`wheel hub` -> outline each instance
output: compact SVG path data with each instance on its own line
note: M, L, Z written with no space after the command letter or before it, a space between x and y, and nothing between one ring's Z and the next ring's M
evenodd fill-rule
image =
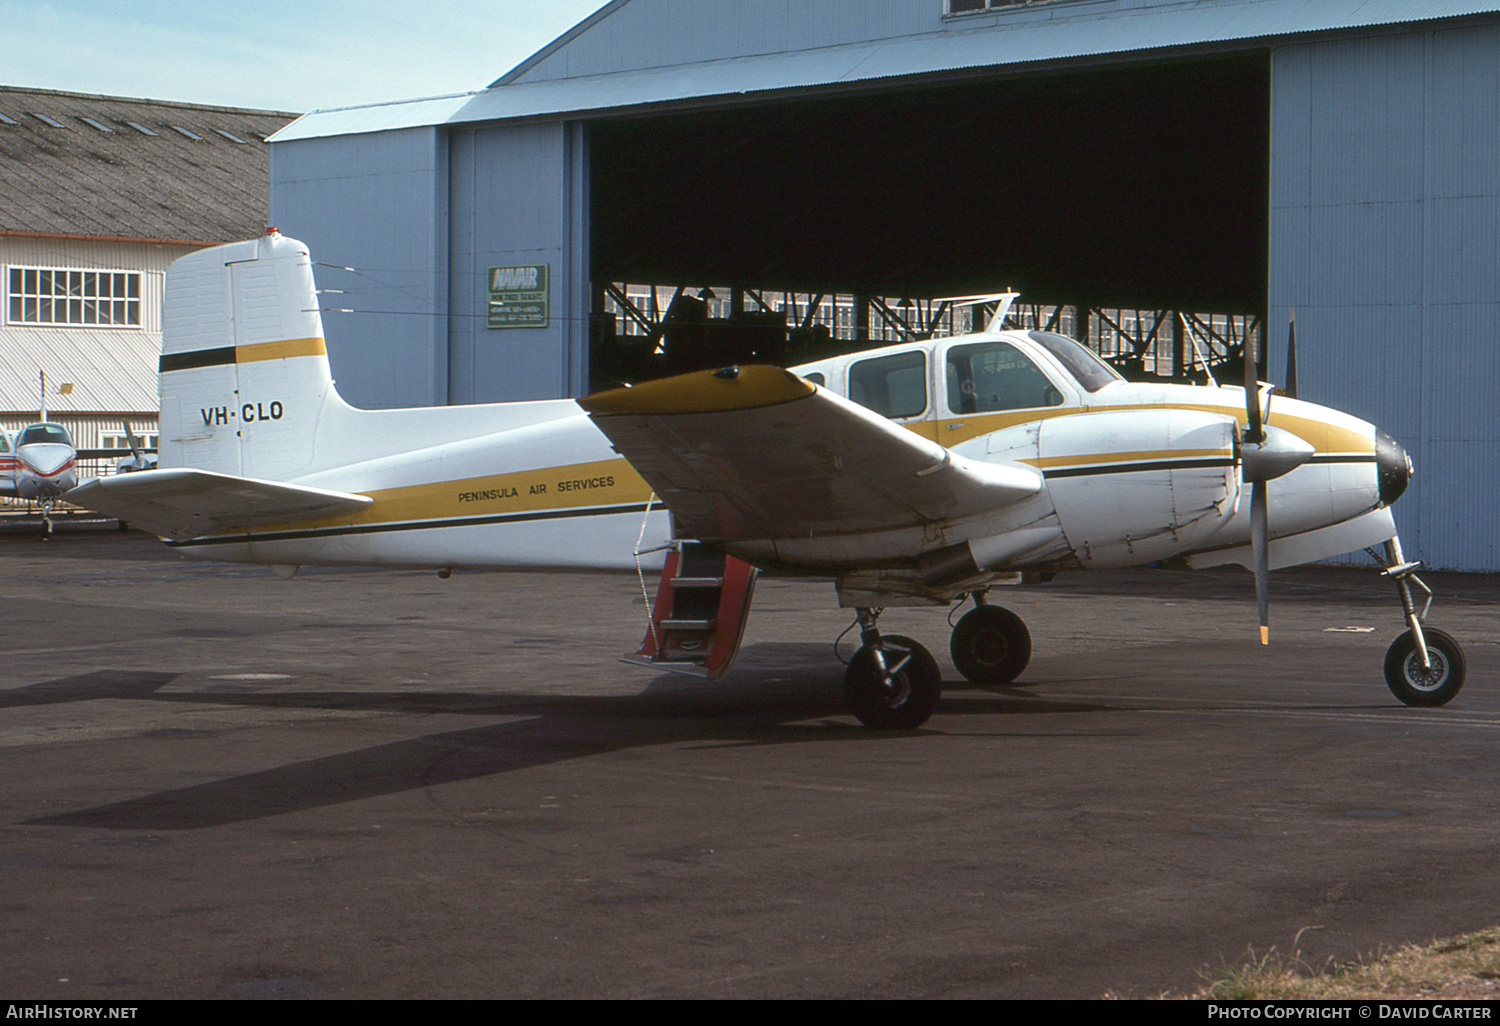
M1412 687L1424 691L1431 691L1441 687L1448 675L1447 663L1439 651L1429 648L1427 651L1430 668L1423 667L1420 657L1415 651L1408 657L1406 665L1406 676Z
M997 666L1004 661L1010 648L1004 634L997 631L985 631L976 635L972 644L972 651L976 660L987 666Z

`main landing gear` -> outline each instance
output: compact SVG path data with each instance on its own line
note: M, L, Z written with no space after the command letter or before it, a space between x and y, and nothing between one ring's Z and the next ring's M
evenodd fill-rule
M951 635L950 652L955 666L966 679L975 684L1001 686L1011 683L1022 673L1030 661L1032 645L1029 632L1020 617L1006 609L986 604L985 592L977 591L973 593L975 608L959 620Z
M914 729L926 722L936 708L941 696L941 674L930 652L912 639L897 635L882 636L876 626L881 610L860 607L857 612L861 633L862 646L849 662L845 676L846 698L855 716L866 726L881 729Z
M1397 638L1387 651L1384 668L1387 685L1400 702L1413 706L1441 706L1452 700L1462 688L1466 675L1466 661L1460 645L1447 633L1423 624L1432 600L1432 592L1415 574L1421 563L1405 561L1398 538L1386 542L1387 569L1383 573L1395 581L1409 629ZM1412 591L1413 584L1427 594L1427 600L1422 610L1417 612Z
M897 635L881 635L876 626L881 610L861 607L857 612L862 644L849 663L845 675L845 696L856 717L867 726L883 729L915 729L925 723L935 710L941 696L941 674L929 650L910 638ZM976 607L961 619L952 633L950 649L956 668L971 682L983 685L1002 685L1012 683L1027 666L1031 653L1031 637L1020 618L1006 609L985 604L983 592L975 592Z

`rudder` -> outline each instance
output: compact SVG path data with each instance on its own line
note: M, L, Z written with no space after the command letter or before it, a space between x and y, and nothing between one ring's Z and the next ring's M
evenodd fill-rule
M161 410L160 465L282 481L313 469L315 430L326 403L344 406L333 389L308 247L273 230L262 238L207 249L179 259L168 269L159 382Z

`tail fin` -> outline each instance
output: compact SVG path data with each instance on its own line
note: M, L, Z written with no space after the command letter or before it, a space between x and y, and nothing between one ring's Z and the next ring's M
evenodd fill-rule
M232 475L281 481L314 470L315 428L326 403L343 405L333 388L308 248L272 230L263 238L204 250L177 260L168 271L160 369L161 434L159 465L163 468L194 468Z

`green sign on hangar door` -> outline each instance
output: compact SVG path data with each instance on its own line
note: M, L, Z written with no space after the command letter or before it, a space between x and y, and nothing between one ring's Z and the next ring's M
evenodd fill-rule
M488 273L488 302L487 327L491 329L512 328L536 328L547 327L549 323L549 264L503 267L490 267Z

